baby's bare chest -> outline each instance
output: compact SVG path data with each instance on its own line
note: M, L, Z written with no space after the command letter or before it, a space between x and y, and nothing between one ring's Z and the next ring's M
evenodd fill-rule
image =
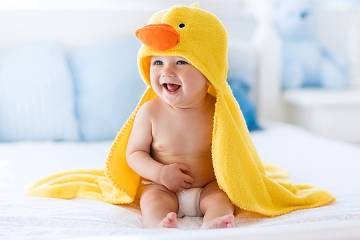
M212 121L212 116L208 115L192 115L186 116L163 116L160 118L155 120L153 124L152 131L153 138L152 147L153 151L160 153L165 153L179 155L194 155L203 154L211 151Z

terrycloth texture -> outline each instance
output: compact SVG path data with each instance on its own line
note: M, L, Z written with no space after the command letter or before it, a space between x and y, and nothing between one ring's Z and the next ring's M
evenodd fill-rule
M149 60L151 55L175 55L184 57L194 66L205 75L212 85L208 91L217 98L215 108L212 141L212 160L217 181L221 189L225 191L231 200L238 208L259 213L268 216L274 216L287 213L293 210L320 206L334 201L333 197L325 191L308 185L296 185L285 181L286 175L275 167L263 165L252 143L240 109L226 81L228 65L227 60L227 34L221 22L212 14L203 10L196 6L187 7L183 6L179 6L156 13L150 20L149 25L137 31L138 38L144 43L138 53L138 64L140 73L148 87L136 108L117 136L110 150L106 164L105 175L100 171L90 172L85 171L66 173L51 177L40 182L29 191L31 195L67 198L84 197L120 204L132 203L136 200L141 189L140 178L126 163L126 149L136 113L142 105L156 96L149 84Z

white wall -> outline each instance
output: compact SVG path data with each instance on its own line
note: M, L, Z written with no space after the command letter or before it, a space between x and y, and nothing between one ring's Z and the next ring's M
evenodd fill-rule
M346 8L347 7L337 8L331 7L322 9L318 13L317 32L321 41L328 47L338 55L344 58L349 66L350 70L349 74L351 87L353 88L360 89L360 6L357 7L353 6Z
M199 3L201 7L214 13L223 21L226 26L229 33L230 42L235 42L240 40L250 40L255 27L255 22L250 19L250 14L245 17L246 7L245 0L229 0L225 1L211 0L183 0L179 1L155 0L90 0L0 0L0 11L6 14L6 11L22 10L55 12L58 10L67 10L72 11L77 10L90 12L94 10L113 11L129 11L129 13L136 11L142 11L149 15L154 12L178 4L189 5L195 2ZM147 19L151 16L137 16L137 18ZM2 25L10 25L13 23L9 22ZM130 21L128 24L132 26Z

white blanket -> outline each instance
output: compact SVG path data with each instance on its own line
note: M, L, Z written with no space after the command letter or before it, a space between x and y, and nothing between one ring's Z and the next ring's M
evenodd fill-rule
M0 239L70 239L96 237L109 239L126 235L128 239L235 239L242 237L249 239L286 239L291 235L293 239L304 239L311 236L311 239L360 239L360 183L359 179L360 161L360 148L320 137L291 126L280 124L273 124L265 130L251 134L256 146L264 162L274 163L289 171L295 182L302 183L309 183L325 188L335 195L337 202L329 206L299 211L275 218L262 218L250 213L242 212L236 218L237 228L229 230L198 230L202 218L180 218L180 230L149 230L141 229L140 214L138 210L83 199L67 200L39 198L32 198L24 195L26 186L38 179L60 171L80 169L98 169L103 167L105 157L111 142L87 143L33 143L29 142L0 144Z

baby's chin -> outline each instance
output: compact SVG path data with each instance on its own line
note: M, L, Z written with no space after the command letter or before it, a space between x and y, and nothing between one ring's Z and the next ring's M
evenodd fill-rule
M167 104L175 107L180 105L184 103L184 96L181 94L176 94L172 95L168 93L165 91L161 91L156 93L162 102L167 103Z
M179 99L169 99L166 97L160 97L160 100L167 104L168 105L174 108L184 108L184 104L183 102L178 100Z

